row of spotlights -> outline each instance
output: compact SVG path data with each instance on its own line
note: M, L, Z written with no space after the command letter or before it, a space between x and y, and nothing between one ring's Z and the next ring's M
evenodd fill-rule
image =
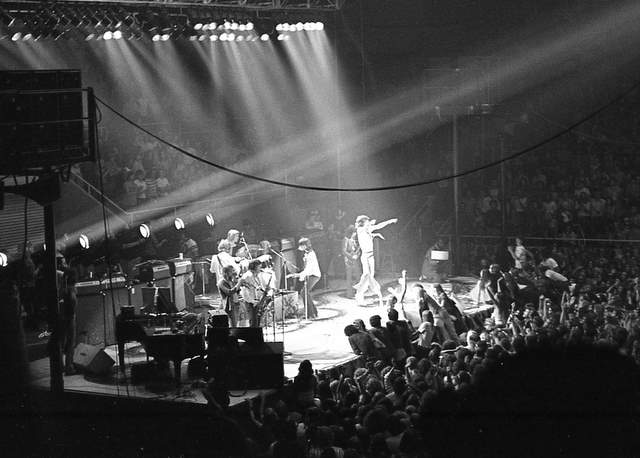
M81 234L78 239L79 244L83 249L88 250L90 247L90 238L85 234ZM149 238L151 234L151 228L146 224L141 224L139 227L139 233L144 238ZM174 226L176 230L183 230L186 226L183 219L178 217L174 221ZM8 256L4 253L0 251L0 268L8 266ZM206 223L211 227L215 226L215 221L213 215L209 212L205 217Z
M222 32L218 35L212 35L209 37L210 41L257 41L258 39L262 41L268 41L270 38L269 34L262 34L258 37L256 36L239 34L236 32L250 32L254 30L254 25L251 21L245 24L227 21L221 24L215 22L207 23L196 23L193 30L197 32L218 31ZM299 22L295 24L281 23L276 25L275 29L278 33L277 40L286 40L288 36L285 32L312 31L324 30L324 24L321 22ZM124 38L122 30L109 30L102 33L89 33L85 38L86 41L103 39L106 40L119 40ZM36 40L40 37L31 33L25 33L17 32L11 35L11 41L25 41ZM171 35L166 33L164 34L156 34L152 36L152 41L168 41ZM207 37L203 35L193 35L189 38L193 41L197 40L204 41ZM137 38L143 38L140 34ZM132 33L131 38L135 37Z
M324 30L324 23L320 22L307 22L305 23L299 22L295 24L283 23L276 25L276 31L281 32L311 31L320 31Z
M89 237L85 234L81 234L78 239L80 246L85 250L90 248L90 241ZM139 231L140 235L144 238L149 238L151 234L151 230L148 224L141 224L139 227ZM174 221L174 226L176 230L184 230L186 226L185 221L181 218L177 217ZM215 226L215 221L213 215L209 212L205 217L206 223L211 227ZM0 252L0 267L4 267L3 262L6 264L7 260L7 256Z
M227 30L236 31L251 31L254 29L254 25L252 22L242 23L237 23L234 21L227 21L219 24L215 22L205 23L196 23L194 26L194 30L201 31Z

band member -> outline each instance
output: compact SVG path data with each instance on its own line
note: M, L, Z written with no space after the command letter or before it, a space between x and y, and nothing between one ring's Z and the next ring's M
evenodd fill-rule
M370 289L378 296L380 307L383 303L380 285L374 278L375 272L375 265L373 239L378 237L384 240L383 235L373 232L392 224L397 223L397 218L391 219L377 224L366 215L359 215L356 220L356 228L357 240L361 250L361 255L362 273L359 283L355 285L356 291L356 300L359 305L365 305L365 293Z
M308 318L312 319L317 317L317 309L311 295L311 291L321 277L321 273L316 254L312 247L311 241L307 238L300 238L297 249L303 252L304 267L302 271L296 274L289 275L299 279L301 283L299 284L298 289L304 299L304 302L307 308L306 311Z
M259 277L262 285L269 288L271 291L275 290L277 286L276 277L274 270L273 263L271 256L264 254L256 259L261 262L261 270L259 274Z
M356 231L355 226L351 225L345 230L342 245L342 253L344 261L346 278L346 296L350 299L355 299L352 288L354 273L357 273L358 267L358 260L360 256L360 249L356 240Z
M263 286L260 281L259 275L261 268L261 262L258 260L254 260L249 263L248 270L242 276L240 280L242 304L244 309L244 313L249 322L249 327L258 327L259 325L257 311L256 307L258 306L264 294Z
M228 265L223 268L223 278L218 283L218 289L220 292L222 298L222 302L225 311L229 317L232 327L237 327L241 307L239 294L240 290L240 284L237 272L233 265Z
M240 231L234 229L230 229L227 234L226 240L230 245L230 249L229 253L233 256L237 256L237 251L242 247L239 246L240 238Z
M212 257L210 268L210 272L216 275L216 281L219 282L224 278L223 273L223 269L228 266L232 266L236 269L239 269L235 258L231 254L232 247L229 241L223 238L218 245L218 253Z

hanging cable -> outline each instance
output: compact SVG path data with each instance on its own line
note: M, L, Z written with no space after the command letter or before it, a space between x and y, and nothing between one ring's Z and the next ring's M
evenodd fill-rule
M113 274L112 269L110 247L110 239L108 231L108 226L105 200L102 161L99 145L98 134L98 129L97 124L94 127L94 133L97 163L98 163L98 171L100 190L100 196L103 220L104 236L105 261L107 265L107 271L110 295L111 295L111 306L114 329L115 329L116 309L115 298L112 275ZM104 333L105 345L107 342L106 316ZM116 388L119 396L120 389L119 384L116 380ZM119 349L116 345L116 356L119 361ZM129 394L129 390L128 383L125 382L125 386L128 396Z
M572 131L577 127L592 119L603 111L620 101L633 91L640 86L640 80L625 91L601 107L555 134L531 146L505 157L465 171L439 178L397 185L392 185L376 187L359 187L349 188L303 185L284 182L254 175L227 167L194 154L158 136L124 115L95 95L95 99L102 105L129 124L160 142L197 161L226 172L249 179L275 185L299 189L330 192L360 192L385 191L403 189L438 183L470 175L512 160L529 153L559 138Z

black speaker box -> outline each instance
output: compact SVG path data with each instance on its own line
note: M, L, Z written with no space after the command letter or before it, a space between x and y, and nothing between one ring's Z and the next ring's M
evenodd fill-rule
M264 343L260 348L252 348L248 350L242 349L234 355L230 363L228 374L228 386L230 390L282 388L284 379L283 354L283 344L279 342ZM215 361L209 361L209 365L215 364Z
M108 373L115 362L102 348L82 343L79 343L74 350L73 361L74 365L82 371L91 374L99 375Z

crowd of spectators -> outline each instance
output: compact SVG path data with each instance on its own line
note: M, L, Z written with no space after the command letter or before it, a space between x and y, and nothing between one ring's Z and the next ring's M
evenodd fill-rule
M630 434L637 432L638 372L640 361L640 289L635 250L617 250L611 259L597 251L551 251L558 261L524 249L511 249L519 258L503 272L496 263L486 267L480 277L487 294L483 302L494 304L493 315L462 313L455 292L448 293L438 284L432 291L417 283L407 294L416 297L422 321L412 323L395 295L389 301L386 325L378 314L346 325L344 332L355 354L361 355L359 367L351 372L338 368L325 372L314 372L310 361L301 362L298 374L274 400L247 405L248 422L244 424L246 453L253 456L365 457L511 456L533 430L539 428L538 439L517 452L525 456L538 456L546 450L561 451L563 456L579 456L586 444L593 452L625 457L633 443Z

